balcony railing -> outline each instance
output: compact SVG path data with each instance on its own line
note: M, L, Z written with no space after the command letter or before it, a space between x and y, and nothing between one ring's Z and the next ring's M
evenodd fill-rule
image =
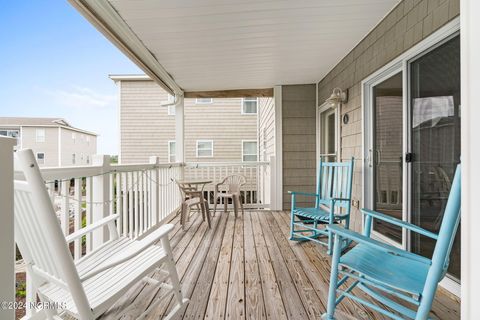
M232 174L243 174L248 182L242 189L245 207L259 209L270 207L270 197L273 180L271 174L273 159L269 162L211 163L175 163L161 164L156 157L151 157L149 163L120 165L110 163L110 156L93 156L91 165L70 167L42 168L41 171L56 211L62 231L66 236L99 220L113 214L119 214L117 227L120 234L132 238L138 237L161 224L179 209L182 200L175 179L203 179L213 181L205 187L204 193L210 204L214 201L213 196L214 184L219 182L226 176ZM79 259L108 241L107 229L94 232L69 244L74 260ZM26 298L27 302L35 301L36 295L27 273ZM35 310L27 310L27 319L34 316ZM23 179L21 172L15 172L15 179Z

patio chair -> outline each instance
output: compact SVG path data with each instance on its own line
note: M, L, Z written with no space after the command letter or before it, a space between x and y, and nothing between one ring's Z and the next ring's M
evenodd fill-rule
M331 254L333 239L330 232L325 226L343 222L345 222L344 228L349 229L351 205L352 181L353 176L354 158L349 161L343 162L325 162L320 160L317 174L316 193L307 193L303 192L289 191L291 195L291 225L290 240L299 241L312 240L323 245L327 246L327 253ZM297 196L311 197L315 199L315 207L297 207ZM320 236L328 236L327 241L319 240ZM345 247L349 244L345 242Z
M234 207L235 218L238 216L238 208L240 205L243 215L244 213L243 202L243 198L241 192L241 188L246 182L246 178L242 175L238 174L234 174L226 177L219 183L215 184L214 197L214 206L213 215L215 215L218 200L223 199L224 205L224 212L227 212L228 199L232 199L232 203ZM222 192L221 188L225 188L224 192Z
M420 227L374 211L363 209L364 219L364 234L361 234L332 225L328 227L334 235L335 239L327 307L327 313L323 315L321 319L334 319L335 307L346 297L367 306L386 316L396 319L410 318L420 320L427 319L434 299L438 284L444 277L447 272L450 254L460 219L461 197L461 170L459 164L455 174L439 233L436 234ZM373 219L377 219L430 238L436 240L434 251L431 259L401 249L370 238L370 233ZM376 300L399 314L394 313L359 297L351 292L354 287L357 287ZM348 239L358 243L355 247L341 256L341 242ZM339 288L349 279L353 279L344 290ZM401 303L393 301L391 296L403 301ZM405 302L411 305L414 309L406 306ZM343 278L338 280L339 273Z
M207 199L206 201L203 194L203 188L200 190L190 184L181 182L177 180L175 180L180 190L183 201L182 202L180 210L180 222L183 229L185 229L186 223L189 219L191 207L196 207L198 211L202 213L202 217L203 221L207 220L208 226L211 229L211 219L209 211Z
M41 302L58 306L59 310L44 308L47 319L57 319L65 313L79 319L95 319L108 309L134 285L142 279L148 283L166 289L175 296L176 305L166 319L172 319L188 301L183 296L168 237L169 232L173 229L173 225L169 224L164 225L140 239L134 240L123 236L119 236L115 222L119 215L111 215L81 229L65 237L62 232L37 164L31 150L17 151L17 165L23 172L26 181L15 181L14 205L15 239L31 276L33 286ZM102 230L108 226L109 240L77 261L74 260L67 244L94 231ZM144 318L162 299L153 302L139 318ZM147 276L156 270L163 276L159 279L152 279ZM171 284L165 282L168 278ZM161 297L169 297L169 294Z

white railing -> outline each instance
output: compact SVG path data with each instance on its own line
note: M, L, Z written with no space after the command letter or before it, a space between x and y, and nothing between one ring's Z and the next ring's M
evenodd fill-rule
M242 187L241 191L243 198L243 204L245 208L256 209L264 209L270 207L270 199L266 191L270 190L270 162L240 162L236 163L228 162L219 162L215 163L186 163L184 174L185 180L209 180L213 182L208 184L204 187L204 195L210 206L214 204L214 190L215 184L220 183L227 175L238 174L243 175L246 179L246 184ZM219 207L223 209L223 203L219 203ZM228 203L228 207L232 207L233 203Z

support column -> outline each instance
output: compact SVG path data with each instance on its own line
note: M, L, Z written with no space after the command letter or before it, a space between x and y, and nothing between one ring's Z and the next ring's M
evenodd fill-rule
M14 139L10 138L0 137L0 215L2 223L0 225L0 255L3 259L0 259L0 270L3 270L0 274L0 301L15 302L15 272L14 268L15 258L14 225L13 186L13 176L14 172L13 165L13 148L16 143ZM0 319L15 320L14 310L0 309Z
M275 190L270 191L276 193L275 198L275 204L271 203L273 210L283 210L283 134L282 123L283 119L282 112L282 86L274 86L274 93L275 129L275 169L270 173L275 175Z
M185 162L184 149L184 99L183 95L181 96L176 96L177 100L175 106L175 138L176 144L175 142L176 154L176 162L181 162L181 163Z
M480 0L461 0L461 105L462 131L461 135L462 147L461 153L462 175L461 245L461 319L480 319L480 309L476 304L478 300L478 289L480 285L480 252L477 245L480 241L480 217L478 213L478 197L480 193L480 151L477 140L480 135L480 127L478 123L480 116L480 97L479 93L480 85L480 21L477 16L480 11Z

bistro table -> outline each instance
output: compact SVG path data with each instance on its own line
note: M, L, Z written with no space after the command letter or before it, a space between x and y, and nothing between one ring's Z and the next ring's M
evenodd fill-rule
M212 180L204 179L186 179L182 180L176 180L177 183L181 191L183 199L182 208L182 212L181 223L184 224L184 219L183 215L187 208L193 206L201 206L200 210L205 209L205 213L206 217L209 227L211 226L211 221L208 201L204 197L203 192L206 185L212 183Z

